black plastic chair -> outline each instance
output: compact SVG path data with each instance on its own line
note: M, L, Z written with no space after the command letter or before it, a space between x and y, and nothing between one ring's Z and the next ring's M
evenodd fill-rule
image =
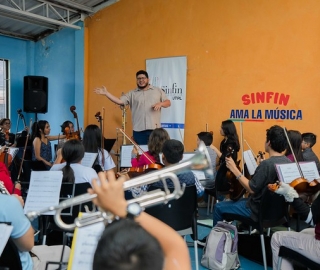
M281 246L279 250L279 257L278 261L277 270L281 270L282 258L286 258L292 260L302 266L306 267L311 270L319 270L320 268L320 263L318 262L312 261L311 259L307 258L303 255L287 247L283 246Z
M7 269L22 270L22 266L19 253L17 248L12 239L9 238L9 239L1 255L0 260L0 269Z
M281 225L285 225L290 232L289 218L288 209L288 204L285 200L283 196L277 194L271 191L266 188L263 192L261 199L258 215L258 221L254 221L253 219L239 215L235 214L231 214L227 213L223 214L223 218L228 221L235 220L241 221L243 223L248 225L253 228L258 230L260 235L261 244L263 261L264 269L267 270L267 264L265 247L264 236L263 232L266 227L268 230L268 236L270 232L270 228Z
M181 236L192 235L195 251L195 257L197 269L198 269L198 250L197 242L198 238L197 223L197 195L195 186L190 186L185 188L184 194L180 198L176 200L172 200L165 204L158 205L146 208L145 212L151 215L165 223L171 227L178 232ZM168 189L172 192L174 190L171 188ZM153 188L148 189L152 190Z
M60 194L60 202L73 197L83 194L87 193L87 189L92 187L90 183L86 182L87 183L72 184L74 183L63 183L61 187ZM85 212L85 206L87 206L90 210L95 209L92 202L87 202L82 204L73 206L69 208L64 209L61 214L61 218L63 222L69 224L73 223L75 218L78 217L79 212ZM43 234L42 238L44 238L43 245L46 241L46 236L48 231L58 231L63 232L63 242L67 241L66 240L66 233L68 233L56 225L53 219L53 216L42 216L43 220Z
M73 237L73 231L66 231L56 225L53 219L53 216L44 216L44 237L46 237L48 231L57 231L62 232L63 236L62 240L63 240L62 244L63 246L60 261L58 262L48 261L46 265L46 270L49 265L59 265L59 270L63 266L67 264L62 261L63 259L64 250L66 245L71 245L67 242ZM87 189L92 187L90 183L86 182L87 183L80 183L76 184L72 183L62 183L60 194L60 202L73 197L87 193ZM87 202L82 204L73 206L69 208L64 209L61 214L61 220L67 224L74 223L75 218L79 216L79 212L85 212L85 206L87 206L90 210L95 209L92 202Z

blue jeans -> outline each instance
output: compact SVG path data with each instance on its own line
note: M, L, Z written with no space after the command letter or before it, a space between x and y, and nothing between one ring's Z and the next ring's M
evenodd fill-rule
M148 143L149 137L153 130L143 130L145 131L136 132L138 131L133 131L133 137L135 142L139 145L147 145Z
M225 213L236 214L247 217L250 217L251 213L251 209L246 207L247 199L243 198L235 202L233 201L223 201L218 203L214 206L213 221L213 226L215 226L216 225L218 221L222 221L223 219L222 215Z

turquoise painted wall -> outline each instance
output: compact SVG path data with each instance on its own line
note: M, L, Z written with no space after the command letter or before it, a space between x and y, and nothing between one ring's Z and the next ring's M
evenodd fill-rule
M54 135L60 133L60 126L66 119L75 122L70 111L70 106L75 105L80 127L83 127L84 89L84 29L80 30L64 29L45 38L37 42L34 42L0 36L0 57L10 61L10 74L11 82L10 95L11 99L10 104L10 112L9 116L12 121L12 132L16 132L17 113L17 109L23 109L23 77L28 75L43 76L48 77L48 112L45 114L37 114L37 119L50 121L51 129L51 134ZM35 121L35 113L24 113L28 126L30 117ZM23 127L21 122L19 130ZM82 26L82 22L78 25Z

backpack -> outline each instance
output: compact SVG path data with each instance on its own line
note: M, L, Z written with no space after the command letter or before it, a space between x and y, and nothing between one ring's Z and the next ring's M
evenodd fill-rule
M213 227L207 238L206 243L201 260L201 265L210 269L219 270L223 270L236 269L240 267L240 262L238 256L238 252L237 248L238 244L238 232L236 226L233 225L226 222L219 221L215 227Z

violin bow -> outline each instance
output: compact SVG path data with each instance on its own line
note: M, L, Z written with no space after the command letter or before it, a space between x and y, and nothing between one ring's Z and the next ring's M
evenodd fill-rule
M102 111L101 126L101 144L102 160L102 164L104 168L105 159L104 152L104 123L105 111L105 107L102 107Z
M30 119L30 126L28 130L27 129L27 134L25 143L23 153L21 162L18 175L17 177L17 181L19 181L22 170L22 166L24 161L25 155L26 150L28 141L29 140L29 136L32 125L32 119Z
M290 140L288 136L287 131L285 127L283 127L284 132L289 146L294 159L299 171L301 177L304 178L305 178L301 169L300 165L297 160L291 144Z
M139 145L124 132L121 128L117 128L117 130L119 130L132 144L138 148L139 148L139 149L146 158L152 163L154 163L143 150Z
M246 140L244 138L244 142L245 142L252 153L254 157L255 156L256 158L256 156L254 152Z
M242 163L241 161L242 165L242 172L244 172L244 154L243 139L243 129L242 122L240 122L240 139L241 145L242 159Z

